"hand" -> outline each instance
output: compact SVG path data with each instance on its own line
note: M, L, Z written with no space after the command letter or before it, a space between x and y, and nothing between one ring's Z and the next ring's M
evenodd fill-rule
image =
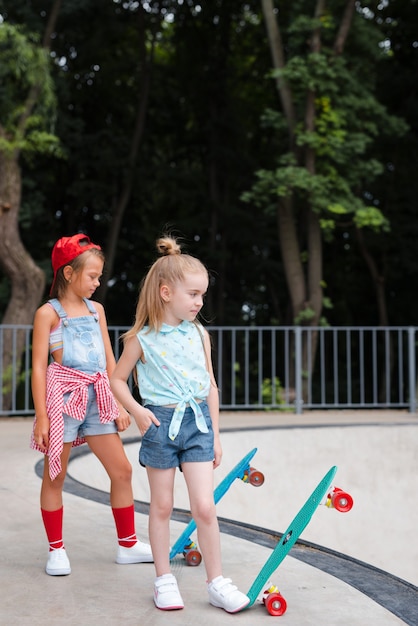
M39 446L42 452L46 453L48 449L49 445L49 429L50 425L48 417L39 419L35 417L34 431L33 434L35 443Z
M127 430L131 423L131 419L130 415L123 407L119 407L119 417L115 419L115 421L117 428L118 432L122 432L126 430Z
M140 432L141 436L143 436L149 428L152 422L157 426L160 426L160 422L150 410L142 407L140 412L133 414L137 425Z

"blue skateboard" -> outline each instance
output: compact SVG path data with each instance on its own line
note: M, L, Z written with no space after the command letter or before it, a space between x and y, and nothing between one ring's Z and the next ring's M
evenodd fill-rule
M264 476L262 473L250 466L250 462L257 451L256 447L243 457L214 490L214 497L215 505L226 494L234 481L238 478L244 482L256 486L261 486L264 481ZM190 537L196 528L196 522L192 518L171 549L170 554L170 561L179 553L183 553L188 565L196 566L200 564L202 558L197 546Z
M348 512L354 503L350 495L337 488L332 488L332 482L337 470L335 465L326 474L292 521L256 577L247 594L251 602L244 608L249 608L255 603L271 575L280 565L310 521L318 506L324 504L341 512ZM283 614L287 607L286 601L275 586L270 586L263 592L262 601L270 614L278 616ZM333 501L333 494L338 494L337 500Z

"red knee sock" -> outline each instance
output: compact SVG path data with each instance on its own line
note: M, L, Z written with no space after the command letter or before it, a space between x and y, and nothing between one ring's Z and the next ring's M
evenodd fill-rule
M59 509L54 511L48 511L41 509L42 518L50 546L50 551L64 547L62 536L63 520L63 506Z
M134 512L134 505L132 504L131 506L122 508L112 508L114 518L116 527L119 545L126 547L132 547L137 541L135 529Z

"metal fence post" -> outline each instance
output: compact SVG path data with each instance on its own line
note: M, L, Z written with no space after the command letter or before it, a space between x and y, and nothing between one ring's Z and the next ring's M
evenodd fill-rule
M302 330L300 327L296 326L294 330L295 334L295 414L302 414L303 410L302 383Z
M415 355L415 327L408 327L408 357L409 385L409 412L414 413L416 412L416 378Z
M297 414L313 409L372 409L376 408L406 410L418 417L418 364L418 326L388 327L341 327L329 328L294 326L277 327L229 326L207 328L215 334L217 355L216 374L220 391L220 409L225 410L261 410L265 409L292 410ZM0 400L0 416L33 415L34 411L30 391L31 325L0 325L0 385L2 393ZM5 333L13 333L12 360L5 372L3 356ZM24 356L21 373L15 338L18 332L26 332ZM116 356L120 353L118 338L127 327L109 326ZM315 364L311 363L311 333L319 333ZM129 384L132 390L131 378Z

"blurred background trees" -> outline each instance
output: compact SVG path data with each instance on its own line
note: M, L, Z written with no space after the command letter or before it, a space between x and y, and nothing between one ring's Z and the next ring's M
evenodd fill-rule
M51 279L50 252L55 239L82 230L103 246L107 254L106 280L98 296L105 301L110 324L131 324L140 280L155 257L155 240L166 229L182 236L186 250L200 257L211 271L212 281L205 309L206 320L215 325L263 324L404 325L415 324L411 293L416 275L417 187L416 165L418 114L416 80L418 65L418 4L415 0L337 1L176 0L145 1L123 0L0 0L0 322L19 321L13 299L15 275L27 294L26 318L32 319L35 308L47 295ZM33 283L6 263L15 245L3 228L15 205L15 231ZM20 176L12 200L7 171L14 158ZM16 134L31 95L36 95L20 136Z

